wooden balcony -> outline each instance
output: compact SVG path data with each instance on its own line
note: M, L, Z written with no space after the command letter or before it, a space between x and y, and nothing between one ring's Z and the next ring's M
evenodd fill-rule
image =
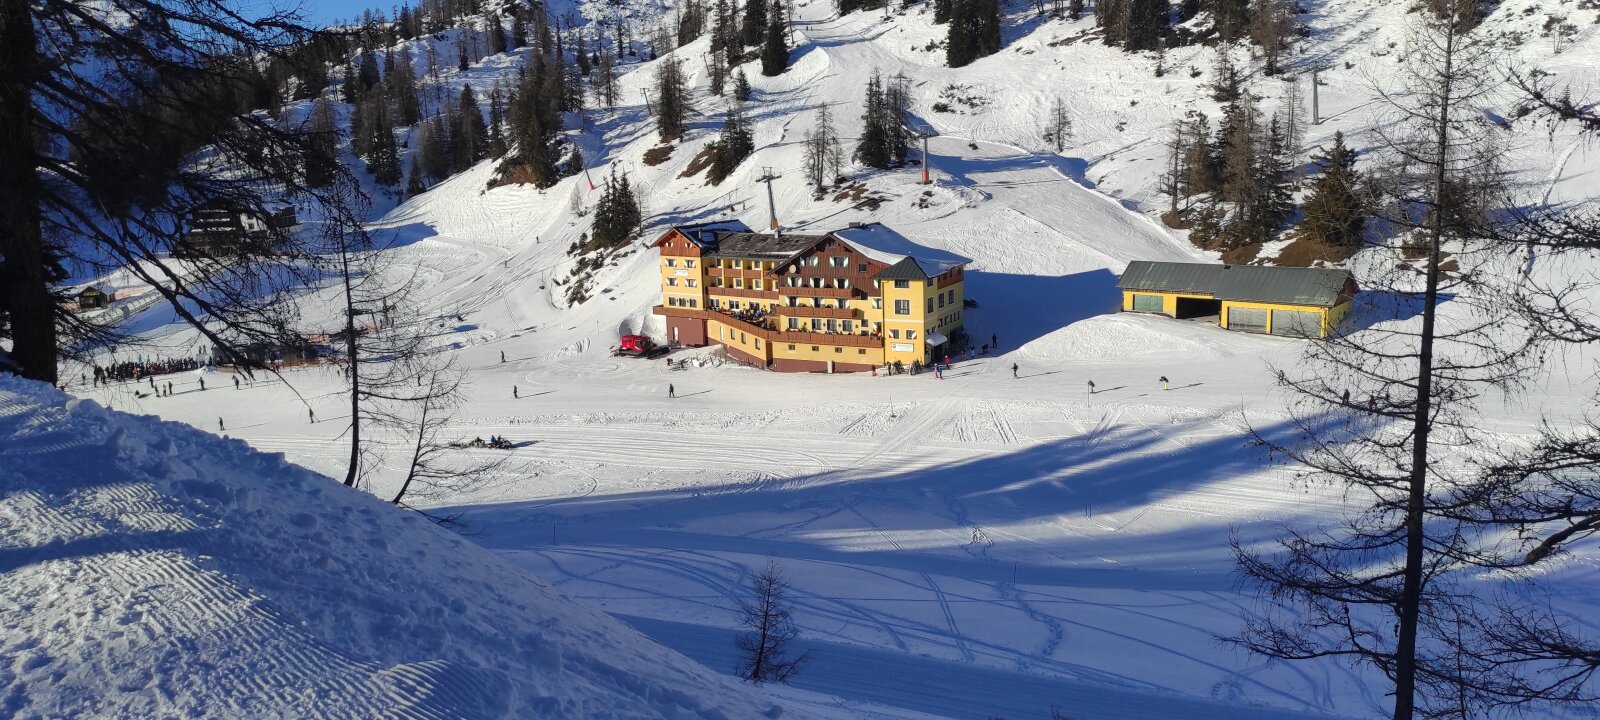
M711 286L704 289L712 297L750 298L777 301L779 297L777 291L747 289Z
M783 295L800 297L823 298L850 299L854 297L856 291L852 288L845 288L823 287L819 288L807 287L796 287L782 286L777 289L778 294Z
M879 348L883 346L882 336L833 333L820 333L805 331L784 331L775 333L769 340L776 343L784 343L837 346L871 348Z
M859 311L851 308L842 308L778 305L772 313L781 316L787 316L807 318L856 319L860 317Z
M659 306L653 306L653 314L675 317L692 318L715 321L737 330L770 342L815 345L822 345L867 348L878 348L883 346L882 336L838 333L822 333L806 331L778 331L769 327L748 322L721 312L700 309Z

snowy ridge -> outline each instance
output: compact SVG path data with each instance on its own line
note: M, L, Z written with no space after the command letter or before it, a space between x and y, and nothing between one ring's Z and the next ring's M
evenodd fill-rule
M216 439L188 427L115 413L31 383L0 375L0 657L0 713L8 717L100 716L489 718L798 718L625 628L608 617L567 599L432 523L233 440Z

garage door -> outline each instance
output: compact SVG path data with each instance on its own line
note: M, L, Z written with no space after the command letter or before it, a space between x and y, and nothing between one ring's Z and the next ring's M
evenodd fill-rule
M1133 297L1133 310L1137 312L1146 312L1159 313L1163 311L1163 298L1158 295L1135 294Z
M1272 310L1272 333L1276 335L1283 335L1301 337L1317 337L1321 335L1321 314L1313 311Z
M1257 308L1244 308L1234 307L1229 309L1227 325L1230 330L1249 332L1266 333L1268 314L1267 309Z

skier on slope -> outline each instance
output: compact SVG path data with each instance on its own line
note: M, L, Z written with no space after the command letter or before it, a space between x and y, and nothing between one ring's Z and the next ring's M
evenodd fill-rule
M1019 367L1017 363L1013 363L1012 368L1014 379L1019 377Z
M669 384L669 398L675 398L675 388L673 384Z

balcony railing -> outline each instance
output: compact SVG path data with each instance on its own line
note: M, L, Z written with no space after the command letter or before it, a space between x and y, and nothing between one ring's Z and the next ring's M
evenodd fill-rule
M768 326L752 323L722 312L699 309L658 306L653 307L653 313L667 316L713 320L750 335L759 337L769 342L873 348L881 347L883 342L881 336L868 334L823 333L807 331L778 331Z
M882 347L883 341L881 336L837 333L821 333L806 331L785 331L776 333L774 337L769 338L770 342L784 343L873 348Z
M794 306L780 305L774 308L773 313L782 316L788 316L808 318L856 319L861 315L858 310L851 308L842 308L803 306Z
M854 297L856 291L852 288L816 287L799 287L781 286L776 291L781 295L785 295L801 297L812 297L849 299Z

